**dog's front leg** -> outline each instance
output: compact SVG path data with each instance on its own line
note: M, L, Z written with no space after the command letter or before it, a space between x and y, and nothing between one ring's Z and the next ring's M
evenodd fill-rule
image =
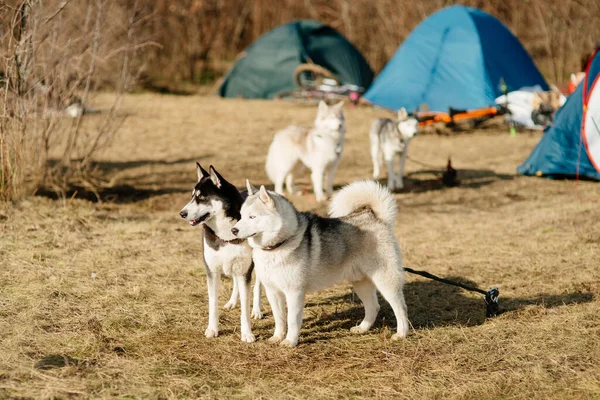
M289 195L291 195L295 194L295 190L293 181L294 177L293 175L293 171L290 171L287 175L285 180L286 188L287 191Z
M208 267L206 271L207 276L207 280L209 303L209 320L208 327L205 332L205 336L208 338L218 337L218 326L219 312L218 303L220 279L220 271L211 271Z
M387 183L388 189L393 191L395 188L395 181L394 160L394 156L392 155L386 155L386 159L388 176Z
M399 170L398 174L396 178L396 186L394 186L398 189L402 189L404 187L403 182L403 175L405 166L406 158L407 160L408 143L408 139L405 144L405 146L400 158L399 165Z
M339 158L329 167L327 175L327 184L326 191L327 197L331 197L333 193L333 185L336 172L339 164L340 158Z
M373 167L373 178L378 179L380 175L380 167L382 155L381 153L378 136L371 135L371 152Z
M250 304L249 306L250 297L249 295L250 281L246 279L246 276L234 276L234 280L237 282L237 286L239 290L240 297L241 315L241 340L244 342L251 343L255 341L255 337L252 332L251 328L250 315Z
M288 347L294 347L297 345L303 318L304 300L305 295L303 291L297 291L286 294L286 299L288 311L288 331L285 340L280 343L280 345Z
M227 309L231 309L235 308L236 305L238 300L238 295L239 293L237 280L234 277L233 282L233 287L230 299L229 300L225 305L224 308Z
M251 318L256 319L262 319L263 315L261 309L261 286L260 279L256 278L253 291L253 303L251 315Z
M319 202L324 200L323 186L324 174L324 168L320 166L313 168L311 174L311 178L316 199Z
M286 328L285 311L285 299L282 293L276 291L272 288L265 286L266 295L270 304L273 315L275 322L275 330L273 336L269 340L270 342L277 343L281 341L284 337Z

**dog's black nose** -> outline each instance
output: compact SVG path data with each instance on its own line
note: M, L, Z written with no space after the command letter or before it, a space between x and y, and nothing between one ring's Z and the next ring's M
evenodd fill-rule
M239 234L239 229L238 229L234 227L234 228L231 229L232 234L235 236L237 236L238 232Z
M188 212L184 210L182 210L181 212L180 210L180 215L182 218L186 218L188 214Z

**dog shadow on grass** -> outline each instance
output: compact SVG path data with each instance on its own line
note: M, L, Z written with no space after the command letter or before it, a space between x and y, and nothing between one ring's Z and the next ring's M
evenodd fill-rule
M414 329L428 329L447 326L475 326L483 324L486 319L485 314L486 305L482 295L471 293L457 287L433 281L414 281L405 284L404 292L411 324ZM359 324L364 316L364 310L360 299L349 289L346 294L326 298L308 299L306 316L303 328L314 332L306 341L317 341L330 338L332 331L349 329ZM591 302L594 297L592 293L543 294L527 298L505 297L500 291L500 314L511 313L529 306L538 306L547 309L565 305ZM374 328L385 326L391 329L396 325L394 313L387 302L379 295L381 308ZM471 286L475 286L474 282L458 277L450 277L449 279Z

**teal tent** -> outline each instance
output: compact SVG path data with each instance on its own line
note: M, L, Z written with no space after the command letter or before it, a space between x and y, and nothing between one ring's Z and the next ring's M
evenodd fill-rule
M226 76L218 92L220 96L232 98L238 97L268 99L283 91L293 90L296 86L294 79L294 71L302 63L312 63L321 66L333 73L342 84L351 84L366 88L370 85L373 79L373 72L364 57L346 38L334 29L316 21L299 20L278 27L263 35L247 48Z

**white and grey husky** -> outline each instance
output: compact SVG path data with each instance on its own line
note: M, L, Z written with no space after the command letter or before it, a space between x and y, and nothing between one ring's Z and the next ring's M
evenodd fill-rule
M279 194L283 194L284 180L289 194L294 194L293 177L295 167L301 163L310 169L313 186L317 202L324 200L323 185L325 175L327 180L325 186L326 195L331 197L335 174L343 151L345 131L345 124L343 110L343 101L331 107L321 100L318 107L317 116L312 129L296 126L290 126L278 132L275 136L269 148L266 163L266 171L269 178L275 185L275 191Z
M390 190L401 189L404 187L403 182L403 176L404 168L407 156L409 142L418 133L418 122L416 118L409 116L403 107L398 111L397 122L387 118L380 118L374 121L371 127L370 132L371 153L374 170L373 175L374 179L379 179L381 165L385 159L387 165L388 175L387 185ZM397 174L394 168L394 163L397 155L400 155L399 168Z
M380 307L377 296L377 289L391 305L397 319L397 332L392 336L393 340L406 336L409 328L403 290L404 281L401 251L393 231L393 227L397 210L396 201L389 191L374 181L355 182L345 187L333 197L330 207L330 218L324 218L311 213L299 213L290 202L278 194L268 191L262 185L258 191L247 181L249 195L241 208L241 218L231 230L237 238L248 238L248 242L253 249L253 257L258 277L265 288L275 321L275 331L270 341L292 347L297 345L302 322L305 294L318 291L342 281L349 281L365 306L365 316L361 323L350 330L354 333L363 333L369 330L374 323ZM286 330L286 303L287 307L287 335Z
M209 338L218 336L219 314L218 303L220 280L221 273L233 277L234 288L231 298L224 308L234 308L239 293L241 308L241 339L245 342L254 342L255 338L252 332L250 322L249 297L249 290L252 272L254 267L252 260L251 249L246 241L232 235L231 229L240 218L240 210L245 197L235 187L224 179L211 165L208 172L197 163L198 181L193 190L190 202L180 211L180 215L192 226L203 224L204 228L203 241L203 255L206 269L209 303L209 323L204 335ZM258 280L255 285L252 316L260 319L260 285Z

